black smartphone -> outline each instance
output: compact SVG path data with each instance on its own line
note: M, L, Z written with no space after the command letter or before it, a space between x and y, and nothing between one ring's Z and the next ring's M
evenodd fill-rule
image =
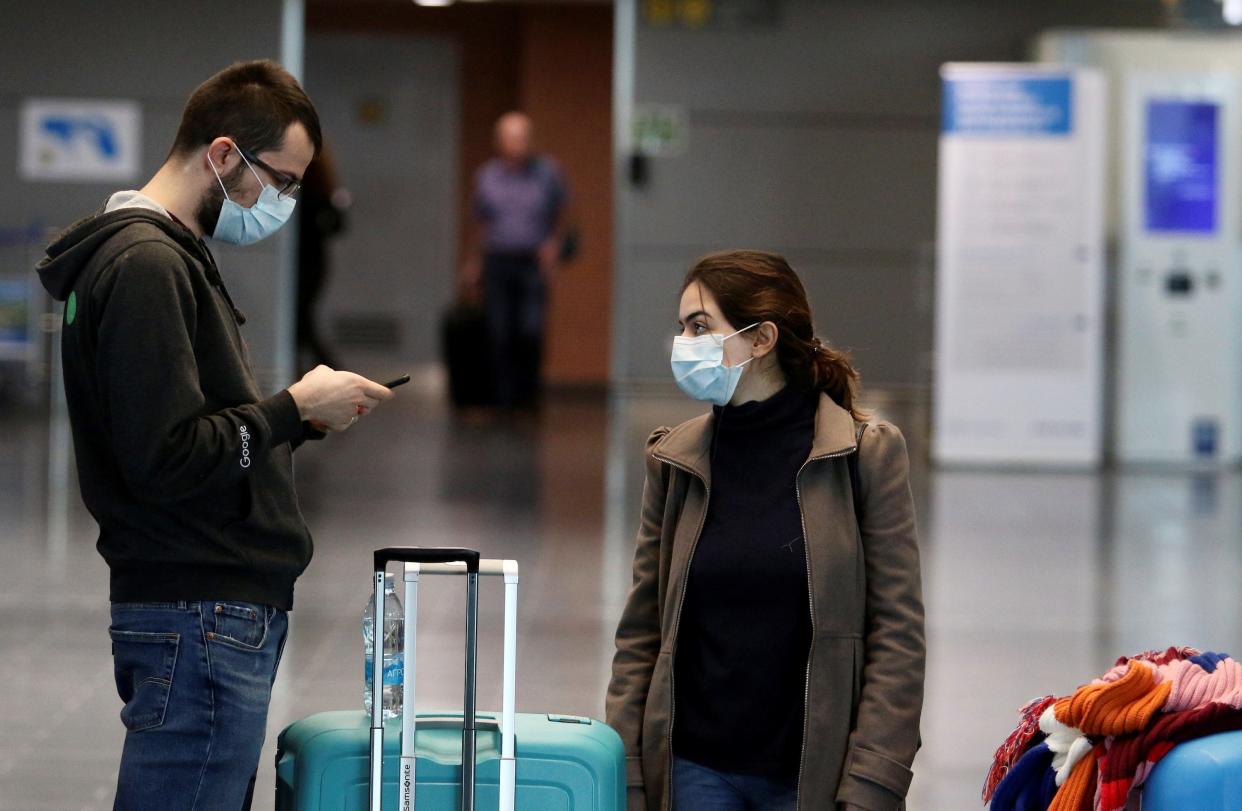
M410 382L411 378L410 374L405 374L393 380L383 384L386 388L391 389L398 387Z

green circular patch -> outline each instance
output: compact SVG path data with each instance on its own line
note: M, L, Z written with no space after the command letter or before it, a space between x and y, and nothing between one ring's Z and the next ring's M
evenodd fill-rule
M77 299L75 291L71 291L67 300L65 310L65 321L66 325L72 325L76 319L77 309Z

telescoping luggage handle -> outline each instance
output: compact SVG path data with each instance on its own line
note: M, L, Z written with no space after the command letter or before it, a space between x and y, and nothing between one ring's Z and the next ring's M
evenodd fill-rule
M478 576L502 576L505 581L504 651L499 808L503 811L513 811L516 789L515 735L516 653L516 622L518 563L511 560L482 560L477 551L467 549L403 547L377 550L374 557L375 617L383 617L385 568L389 562L403 562L406 587L402 732L399 787L399 808L403 811L413 811L415 799L415 742L416 720L415 702L417 631L417 589L420 575L467 575L467 588L465 684L462 725L462 810L472 811L475 804ZM370 804L372 811L380 811L382 792L383 725L382 720L382 680L374 677L372 685ZM380 673L378 644L373 647L373 673Z

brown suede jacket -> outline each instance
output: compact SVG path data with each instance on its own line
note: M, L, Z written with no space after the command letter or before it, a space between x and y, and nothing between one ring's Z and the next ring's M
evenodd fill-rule
M925 652L918 544L905 441L897 427L882 421L860 423L824 394L818 407L812 452L798 475L797 490L805 528L813 633L807 668L806 718L798 790L799 810L828 811L847 801L870 811L903 809L918 741L923 696ZM714 418L710 413L671 429L657 429L648 442L647 473L631 590L616 635L617 648L607 699L607 722L619 732L626 746L630 810L670 807L671 739L675 715L673 676L680 612L692 556L706 516L711 490L710 452ZM858 453L856 495L846 457Z

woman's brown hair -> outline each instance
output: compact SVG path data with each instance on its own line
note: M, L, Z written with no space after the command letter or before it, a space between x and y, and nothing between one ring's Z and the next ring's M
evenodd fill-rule
M823 391L857 420L865 420L867 415L856 406L859 376L847 353L833 348L815 336L811 310L803 284L783 256L760 251L735 250L710 254L699 260L686 275L681 292L697 283L711 293L726 320L736 328L767 321L778 327L777 359L789 383L808 391Z

